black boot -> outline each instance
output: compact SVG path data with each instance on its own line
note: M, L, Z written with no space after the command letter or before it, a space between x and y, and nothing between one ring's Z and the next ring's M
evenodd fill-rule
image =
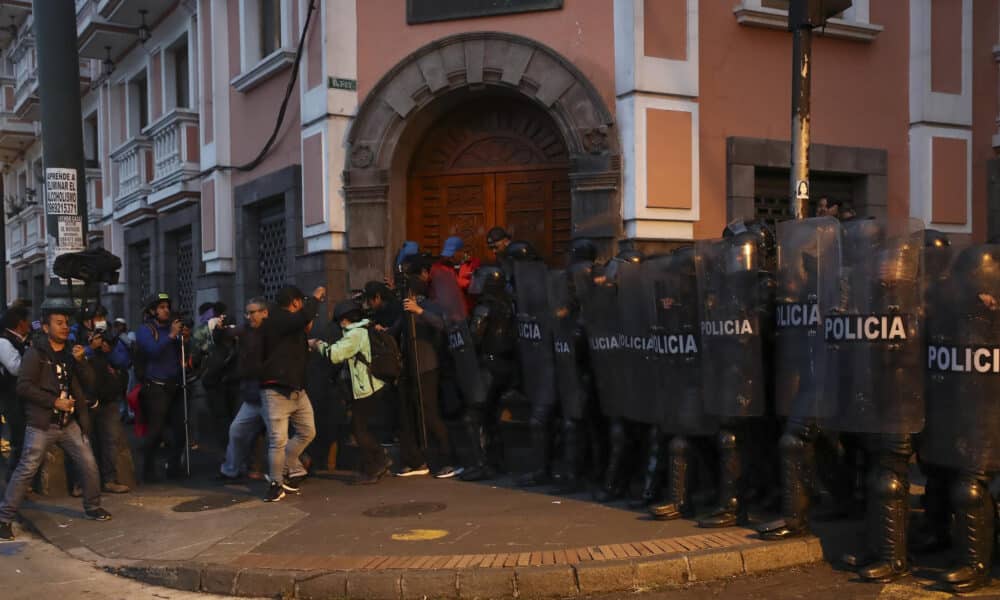
M869 538L869 548L876 561L858 570L858 574L861 579L869 582L886 583L899 579L909 573L909 565L907 556L906 537L908 522L908 505L909 483L906 471L907 464L904 462L895 468L883 466L876 466L877 475L873 479L874 486L870 486L868 509L866 522Z
M782 435L780 443L780 458L782 494L782 510L783 518L764 525L759 529L761 539L769 541L777 541L807 534L807 513L810 499L806 483L806 476L810 468L808 457L808 442L795 432L789 431Z
M495 472L490 465L485 451L483 447L482 436L483 409L476 407L469 407L464 415L463 422L466 436L473 455L473 464L460 475L460 480L472 482L491 479L495 478Z
M924 512L922 521L910 535L909 544L910 551L916 554L929 554L941 551L951 546L951 541L948 527L951 514L950 505L948 496L952 478L948 470L932 465L923 464L920 469L925 472L927 479L924 495L922 501Z
M724 429L718 433L718 443L720 474L719 483L719 502L717 507L706 517L699 520L698 525L704 528L720 528L746 524L748 520L746 508L743 498L743 484L742 463L737 435L733 431Z
M515 484L520 487L535 487L549 483L548 465L549 459L549 437L547 424L532 419L530 426L530 433L532 450L538 461L534 470L519 477Z
M559 495L570 495L580 492L583 488L582 474L584 459L583 427L580 421L573 419L565 419L563 428L564 436L564 449L565 471L558 485L553 491Z
M629 504L630 508L642 508L651 506L656 501L661 489L664 463L663 456L663 435L658 427L654 426L649 428L649 439L648 456L641 495L638 499L630 500Z
M613 501L624 495L625 483L623 473L627 439L624 421L619 418L609 420L609 448L608 462L602 487L594 493L594 498L597 502L604 503Z
M995 508L993 500L983 480L973 475L965 475L956 480L952 488L952 500L955 511L954 545L957 551L957 567L943 574L939 580L949 591L961 593L977 589L989 583L992 564L995 528Z
M658 520L673 520L681 518L690 518L694 516L694 508L690 496L690 445L688 439L682 435L676 435L669 444L669 456L668 471L669 485L667 503L650 506L650 513Z

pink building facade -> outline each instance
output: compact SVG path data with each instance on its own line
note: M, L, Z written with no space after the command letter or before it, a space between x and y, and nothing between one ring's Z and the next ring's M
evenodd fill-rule
M609 254L621 238L653 250L717 235L735 217L787 218L791 39L786 30L788 0L524 0L498 15L472 1L467 15L446 14L433 0L312 0L266 0L77 0L91 237L125 260L121 283L108 290L114 311L136 317L139 299L161 289L176 295L182 310L216 298L238 305L250 296L271 294L286 281L328 285L338 294L388 274L398 245L412 238L434 252L448 235L461 235L476 253L485 253L484 232L496 224L535 244L554 264L572 237L593 236ZM854 0L852 8L831 21L814 42L812 193L851 202L862 215L912 216L957 238L984 240L1000 234L999 44L998 0ZM0 1L0 48L0 156L7 221L7 276L10 296L39 300L44 276L44 218L39 201L41 157L30 2ZM299 45L302 51L294 85L289 85Z

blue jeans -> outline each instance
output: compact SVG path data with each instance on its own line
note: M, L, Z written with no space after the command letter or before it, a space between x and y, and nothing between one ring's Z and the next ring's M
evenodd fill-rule
M262 409L267 430L268 448L269 477L271 482L281 482L283 476L294 477L304 476L308 473L298 458L316 435L313 409L305 390L294 390L287 394L271 388L262 389L260 393ZM290 424L294 431L294 435L290 439L288 434Z
M59 445L77 470L78 478L82 485L84 510L89 511L100 507L100 476L88 437L83 435L77 421L72 421L67 426L61 429L53 425L44 431L30 426L26 427L23 449L18 465L9 482L3 499L0 503L0 522L9 523L13 520L23 499L44 459L49 448L54 445Z
M252 450L253 443L258 434L265 430L265 424L261 405L243 402L229 427L229 437L226 452L225 461L220 470L226 477L236 477L240 475Z

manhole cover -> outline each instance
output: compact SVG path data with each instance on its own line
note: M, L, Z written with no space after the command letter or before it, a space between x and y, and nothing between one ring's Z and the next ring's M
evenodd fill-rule
M250 500L250 496L232 496L215 494L196 498L173 506L172 511L182 513L201 512L225 508L239 504Z
M414 516L443 511L446 507L445 503L425 502L412 502L408 503L383 505L363 511L364 516L380 518L405 517Z

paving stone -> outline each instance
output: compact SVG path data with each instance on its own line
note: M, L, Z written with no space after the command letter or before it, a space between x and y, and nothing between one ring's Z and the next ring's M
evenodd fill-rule
M240 568L232 565L206 565L202 573L200 590L206 592L216 594L229 595L233 595L235 590L235 584Z
M516 587L518 596L522 598L548 598L555 597L559 598L576 595L578 591L575 575L573 568L568 565L558 566L522 567L515 568Z
M295 590L295 572L271 569L248 568L240 571L236 580L236 595L255 597L271 597L289 595L293 594Z
M393 571L383 572L349 572L347 579L347 597L359 600L398 600L401 596L401 573Z
M576 566L576 573L581 594L594 594L632 590L635 586L635 569L632 562L599 562L584 564Z
M743 560L740 552L733 550L723 550L721 551L709 551L690 553L688 557L691 581L706 581L734 576L743 573Z
M656 557L637 561L635 565L636 571L636 584L639 589L645 589L668 585L678 585L687 583L690 577L687 557L674 557L670 558Z
M453 599L458 597L457 572L448 570L437 571L430 570L426 571L408 571L403 573L402 580L402 597L406 600L421 600L425 598L442 599Z
M308 578L300 579L296 584L296 598L303 600L324 600L347 597L347 588L348 572L339 571Z
M514 599L514 572L509 569L466 569L458 572L459 597L463 600Z

